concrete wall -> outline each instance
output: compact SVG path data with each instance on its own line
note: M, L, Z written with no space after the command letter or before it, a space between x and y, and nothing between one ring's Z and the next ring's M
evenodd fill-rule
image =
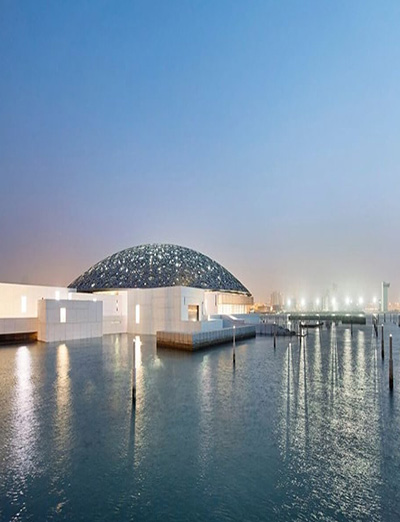
M4 283L0 283L0 318L30 318L38 316L38 310L37 306L38 300L45 299L68 299L68 295L72 296L76 292L69 289L60 287L52 287L32 285L27 285Z
M237 306L240 311L252 299L245 296L216 292L212 292L196 288L182 287L167 287L152 289L137 289L127 290L128 298L128 307L127 332L137 334L154 334L158 331L180 331L184 332L211 331L219 327L214 324L208 324L208 320L212 314L217 314L222 301L225 306L227 302L231 302L233 306ZM188 313L189 305L197 305L199 309L199 320L205 322L203 326L193 321L188 321L189 317ZM138 306L138 318L136 313Z
M35 317L31 318L0 318L0 335L7 334L22 333L26 333L37 332L38 328L38 319Z
M127 290L128 298L128 309L127 332L137 334L151 334L155 335L157 331L175 331L180 329L183 331L201 331L201 321L207 321L207 316L205 303L206 291L201 289L184 287L165 287L167 288L145 289L137 289ZM199 307L199 322L193 321L189 321L189 314L188 313L189 305L195 305ZM214 325L202 326L209 330L213 329Z
M127 329L127 295L125 291L99 293L97 294L79 293L72 289L58 287L4 283L0 283L0 334L33 332L38 331L38 304L43 300L68 301L89 301L96 302L101 301L103 305L103 333L125 333Z
M205 314L209 316L215 315L238 314L248 314L250 309L254 302L253 298L245 295L225 292L205 292Z
M91 299L95 301L101 301L103 304L103 334L108 334L127 333L127 291L116 291L114 292L104 292L92 294L77 293L72 296L72 300L86 300Z
M237 341L256 336L256 327L252 325L237 327L234 332L233 328L226 328L208 332L183 333L181 332L167 332L157 331L157 346L163 346L183 350L192 351L218 344L233 342L233 336L235 331L235 338Z
M142 334L155 334L156 331L162 329L168 330L173 326L179 323L182 317L182 296L181 287L170 287L166 288L146 289L132 289L127 291L128 295L128 307L127 330L129 333Z
M184 333L190 333L209 332L219 330L223 328L223 320L219 319L215 319L211 320L207 320L195 322L193 321L181 321L177 323L177 330L173 331L178 331Z
M98 337L101 337L103 333L102 325L103 311L103 305L102 301L85 300L56 300L44 299L39 301L38 306L38 340L48 342Z
M211 315L217 314L221 306L242 307L252 298L235 294L208 291L196 288L180 287L173 287L150 289L134 289L103 292L94 294L80 293L68 288L0 283L0 333L18 333L36 331L41 328L39 339L58 338L61 331L73 336L64 339L77 338L76 335L88 337L90 332L83 332L83 327L58 327L56 321L51 320L52 332L45 330L44 321L47 316L43 309L42 301L68 302L101 302L103 311L102 321L103 325L102 330L104 334L118 333L151 334L155 335L157 331L181 331L190 332L211 331L219 327L216 324L208 321ZM199 307L199 322L189 321L188 309L191 304ZM81 326L85 321L85 310L67 306L72 312L82 310L82 319L78 322ZM42 318L38 323L39 306L41 310ZM61 305L52 304L54 309L58 307L58 312Z

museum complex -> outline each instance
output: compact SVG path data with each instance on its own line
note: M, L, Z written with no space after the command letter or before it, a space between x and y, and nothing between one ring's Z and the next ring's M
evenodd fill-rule
M99 337L105 334L128 333L138 335L155 335L159 332L178 332L189 334L222 330L224 316L248 314L254 299L247 288L225 268L204 254L185 247L168 244L149 244L132 247L116 253L97 263L76 279L67 288L31 285L0 283L0 340L7 340L28 338L49 342Z

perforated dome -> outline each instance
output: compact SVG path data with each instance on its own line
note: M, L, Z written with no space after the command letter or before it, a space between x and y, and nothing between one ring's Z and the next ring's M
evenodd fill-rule
M68 286L82 292L92 292L113 289L150 288L182 286L206 289L216 291L232 292L251 295L245 286L227 270L215 261L201 253L185 247L167 244L150 244L132 247L112 255L94 265Z

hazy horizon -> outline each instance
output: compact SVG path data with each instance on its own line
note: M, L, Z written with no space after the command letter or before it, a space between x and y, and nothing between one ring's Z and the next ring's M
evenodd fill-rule
M380 296L381 280L390 281L389 301L400 301L400 280L397 269L400 247L396 239L398 185L400 178L399 115L400 4L394 1L381 4L371 1L346 3L296 2L221 2L73 2L63 3L3 1L0 5L0 171L2 186L0 197L0 282L67 285L90 266L118 250L145 243L174 243L201 251L227 268L253 293L256 301L267 301L272 290L313 299L335 283L342 294L367 300Z

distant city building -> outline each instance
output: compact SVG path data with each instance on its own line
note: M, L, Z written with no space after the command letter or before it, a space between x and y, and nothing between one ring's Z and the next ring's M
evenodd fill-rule
M383 312L387 312L388 310L388 303L389 305L388 298L388 288L390 287L390 283L384 282L383 280L382 284L381 301L381 311Z
M331 300L330 293L328 290L323 297L322 302L322 310L327 311L331 310Z
M250 311L259 314L264 314L270 311L270 309L267 305L266 303L254 303L254 304L250 309Z
M271 293L270 303L272 311L281 311L284 307L284 302L283 297L281 293L277 291L275 291Z

